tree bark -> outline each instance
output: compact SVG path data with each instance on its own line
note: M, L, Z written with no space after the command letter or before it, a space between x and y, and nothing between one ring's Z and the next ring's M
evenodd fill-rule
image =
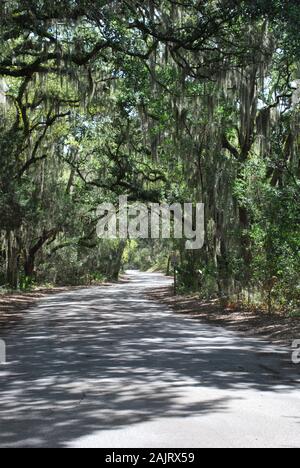
M35 256L30 254L26 257L26 259L24 265L24 272L26 277L31 278L34 276L35 266Z
M6 279L8 286L13 289L17 289L18 285L18 249L16 244L16 240L13 231L7 231L6 242L7 246L6 251Z
M239 223L241 231L241 253L244 264L245 278L245 282L248 283L250 279L250 267L252 260L251 245L251 241L249 233L250 225L250 221L248 212L245 207L239 207Z
M33 278L35 274L35 261L37 253L41 250L46 243L48 241L52 238L57 234L57 229L53 229L48 231L44 231L43 234L32 248L30 248L26 256L26 258L24 264L24 270L25 276L29 278Z

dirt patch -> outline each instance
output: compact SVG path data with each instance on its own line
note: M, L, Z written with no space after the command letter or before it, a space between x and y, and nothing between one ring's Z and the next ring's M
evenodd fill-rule
M277 315L272 315L256 310L245 310L237 306L231 306L227 308L222 307L218 301L202 301L196 296L174 296L172 288L160 288L148 294L151 299L157 300L172 307L177 313L186 315L192 318L216 325L228 327L244 335L260 337L274 343L290 346L293 341L300 338L300 319Z

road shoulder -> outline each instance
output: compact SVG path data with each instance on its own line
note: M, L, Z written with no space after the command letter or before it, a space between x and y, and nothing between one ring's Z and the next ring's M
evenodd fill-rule
M238 307L231 307L225 308L220 305L219 301L215 300L207 301L200 300L197 296L174 296L173 288L164 288L156 289L148 293L148 297L167 305L173 309L176 313L187 316L191 318L215 325L226 327L246 336L257 337L268 341L275 344L282 345L290 347L294 340L300 339L300 318L291 318L277 314L271 315L261 311L253 310L244 310Z

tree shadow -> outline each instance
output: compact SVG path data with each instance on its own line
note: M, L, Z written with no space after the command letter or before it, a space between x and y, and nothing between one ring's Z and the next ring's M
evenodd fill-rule
M161 305L144 299L143 288L150 281L150 277L144 276L128 284L72 292L49 298L38 305L22 323L6 336L8 365L0 369L0 445L26 447L64 447L76 439L103 430L111 430L161 418L182 418L222 412L226 414L231 399L240 398L240 394L234 390L254 389L262 392L294 389L296 384L289 365L288 355L284 349L277 350L255 339L242 339L230 331L198 323L191 319L177 316ZM211 397L199 397L199 388L211 391ZM216 397L215 389L226 391L222 397ZM157 277L157 284L162 283L162 277ZM151 276L151 287L155 287L155 282ZM181 398L189 392L191 398Z

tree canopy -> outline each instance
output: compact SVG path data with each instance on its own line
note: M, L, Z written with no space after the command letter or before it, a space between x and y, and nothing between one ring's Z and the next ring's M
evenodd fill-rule
M299 158L300 52L300 6L297 0L207 0L153 0L145 1L63 0L56 2L45 0L2 0L0 7L0 180L1 283L16 287L32 281L80 283L103 277L117 277L124 261L142 267L156 263L166 268L172 250L180 254L179 279L182 289L195 289L205 296L217 295L226 297L245 295L252 300L274 302L281 307L297 309L300 300L299 267L300 234L299 229L300 163ZM205 247L200 251L188 252L180 240L127 242L123 240L103 241L96 237L97 207L101 202L115 202L121 193L131 200L149 202L202 201L205 205Z

